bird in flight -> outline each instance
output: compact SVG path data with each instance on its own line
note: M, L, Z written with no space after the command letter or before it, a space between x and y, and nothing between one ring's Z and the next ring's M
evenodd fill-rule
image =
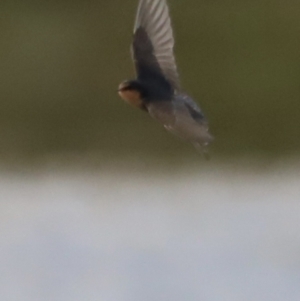
M136 79L132 80L126 80L119 85L118 92L121 98L131 105L141 109L149 113L151 117L158 121L169 131L187 141L191 142L198 150L205 151L206 147L213 139L208 130L208 124L202 112L193 99L182 91L180 87L179 78L173 51L174 41L173 32L170 19L168 6L166 0L139 0L139 2L134 29L133 39L131 51L136 71Z

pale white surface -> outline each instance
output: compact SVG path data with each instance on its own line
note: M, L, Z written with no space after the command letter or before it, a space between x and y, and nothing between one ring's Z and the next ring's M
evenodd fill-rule
M298 171L277 169L263 174L243 171L229 172L222 170L176 175L146 176L142 173L128 175L125 171L89 173L73 172L41 172L29 174L3 173L0 176L0 301L179 301L300 301L300 184Z

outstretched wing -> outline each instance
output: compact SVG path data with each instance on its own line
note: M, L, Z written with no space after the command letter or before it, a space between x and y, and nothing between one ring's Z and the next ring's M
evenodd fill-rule
M139 3L134 30L134 34L132 50L138 77L143 78L160 75L164 77L164 79L168 81L175 90L179 90L179 79L173 51L174 41L169 12L166 0L140 0Z

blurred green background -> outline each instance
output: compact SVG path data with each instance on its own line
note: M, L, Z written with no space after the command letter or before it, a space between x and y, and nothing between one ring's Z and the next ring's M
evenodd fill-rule
M71 0L50 0L46 1L24 0L0 1L0 159L4 161L10 159L36 159L51 155L74 154L85 157L92 153L95 158L107 161L125 157L146 156L165 159L192 158L199 156L191 145L184 143L171 135L145 114L124 104L115 93L119 82L135 76L129 50L137 2L133 0ZM211 148L212 157L223 158L257 156L279 159L297 155L300 149L300 54L300 2L296 0L200 0L169 0L176 41L175 51L183 87L197 100L209 120L211 131L216 138Z

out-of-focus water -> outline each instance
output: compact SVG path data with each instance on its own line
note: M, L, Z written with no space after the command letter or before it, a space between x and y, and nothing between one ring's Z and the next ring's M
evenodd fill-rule
M139 301L167 300L180 301L296 301L300 300L300 190L298 170L277 168L263 173L240 169L233 172L219 166L215 169L172 174L138 173L127 174L125 170L96 172L71 171L67 172L47 171L20 174L3 172L0 176L0 271L0 300L19 301Z

